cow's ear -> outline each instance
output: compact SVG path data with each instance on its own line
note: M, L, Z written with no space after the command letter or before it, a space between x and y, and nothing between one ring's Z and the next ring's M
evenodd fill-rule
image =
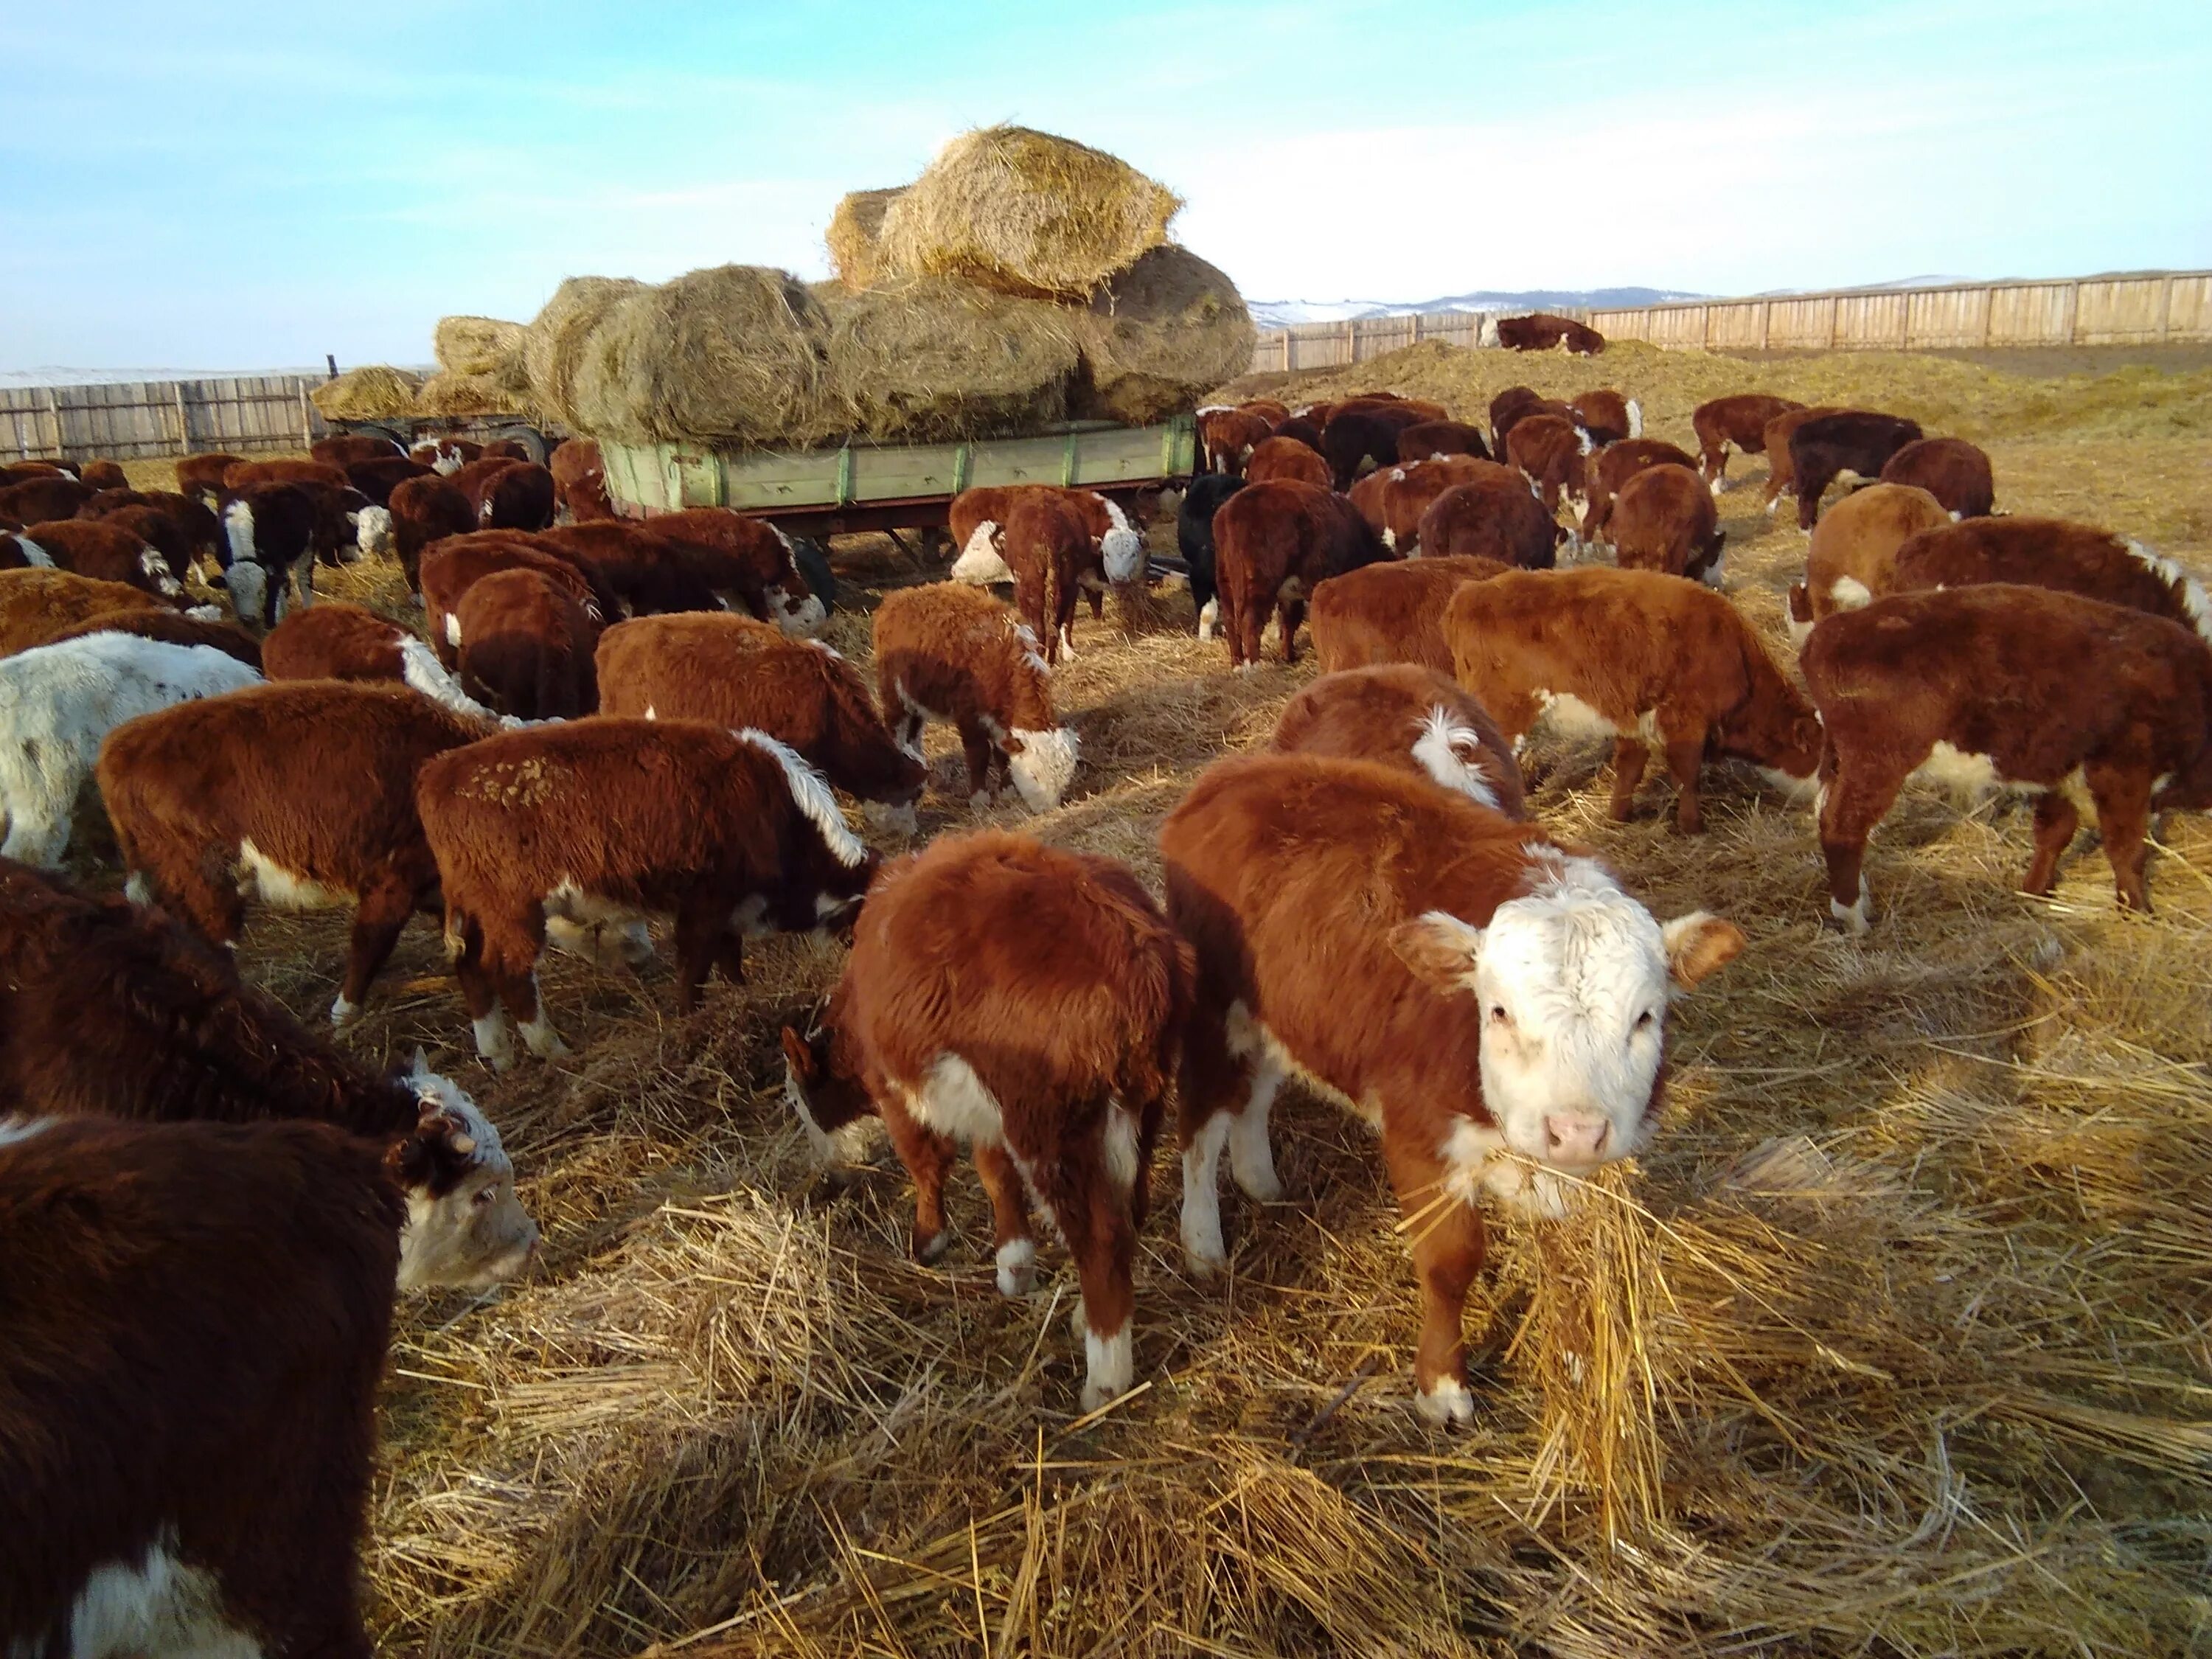
M1417 979L1441 992L1453 992L1466 988L1479 958L1483 938L1482 931L1443 911L1432 911L1394 927L1388 937L1392 950Z
M425 1050L419 1044L415 1050L412 1059L410 1075L416 1079L422 1079L432 1075Z
M787 1064L793 1077L804 1087L811 1085L817 1079L817 1069L812 1054L804 1037L790 1024L781 1027L781 1041Z
M1732 923L1701 911L1692 913L1664 924L1662 933L1671 975L1678 988L1690 989L1733 960L1744 949L1747 940L1741 929Z

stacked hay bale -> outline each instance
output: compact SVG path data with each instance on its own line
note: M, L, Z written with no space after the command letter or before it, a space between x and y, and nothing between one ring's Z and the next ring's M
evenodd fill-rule
M434 350L440 369L418 388L412 413L422 416L463 417L526 413L531 405L531 387L521 355L526 330L520 324L483 317L459 315L441 318L434 328Z
M911 186L851 193L838 204L827 235L838 280L808 289L783 270L735 264L693 272L656 289L603 278L570 278L525 331L515 356L534 404L581 432L628 442L702 442L726 447L810 447L846 441L924 442L1022 434L1073 416L1146 424L1183 410L1249 364L1253 327L1234 286L1217 270L1167 240L1167 226L1182 204L1172 193L1111 155L1047 134L1000 126L955 139Z
M403 418L412 413L419 383L416 376L387 365L368 365L349 370L309 392L310 401L326 419L359 421Z

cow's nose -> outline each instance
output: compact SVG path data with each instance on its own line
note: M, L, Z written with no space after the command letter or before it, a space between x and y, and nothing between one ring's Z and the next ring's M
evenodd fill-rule
M1612 1128L1609 1120L1600 1115L1579 1112L1549 1114L1545 1120L1547 1146L1547 1160L1554 1164L1568 1167L1594 1165L1601 1160Z

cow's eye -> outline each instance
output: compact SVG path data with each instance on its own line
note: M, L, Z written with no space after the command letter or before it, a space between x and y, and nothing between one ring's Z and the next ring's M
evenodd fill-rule
M1493 1005L1489 1012L1492 1023L1498 1024L1510 1024L1510 1017L1504 1005Z
M1647 1030L1652 1028L1656 1022L1656 1016L1652 1012L1648 1010L1640 1014L1636 1023L1635 1029L1638 1031Z
M496 1182L479 1189L473 1196L473 1202L479 1206L488 1206L495 1200L499 1192L499 1187Z

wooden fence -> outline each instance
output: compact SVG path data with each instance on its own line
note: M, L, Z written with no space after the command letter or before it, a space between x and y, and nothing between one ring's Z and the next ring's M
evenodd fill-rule
M1719 349L1915 349L2212 343L2212 270L1674 303L1629 309L1564 310L1613 339L1638 339L1664 347ZM1302 325L1260 335L1252 363L1255 372L1345 366L1431 338L1473 346L1494 312L1403 315Z
M301 450L328 429L307 395L324 377L314 375L275 375L182 381L132 382L43 387L0 388L0 459L104 457L125 460L203 451Z

